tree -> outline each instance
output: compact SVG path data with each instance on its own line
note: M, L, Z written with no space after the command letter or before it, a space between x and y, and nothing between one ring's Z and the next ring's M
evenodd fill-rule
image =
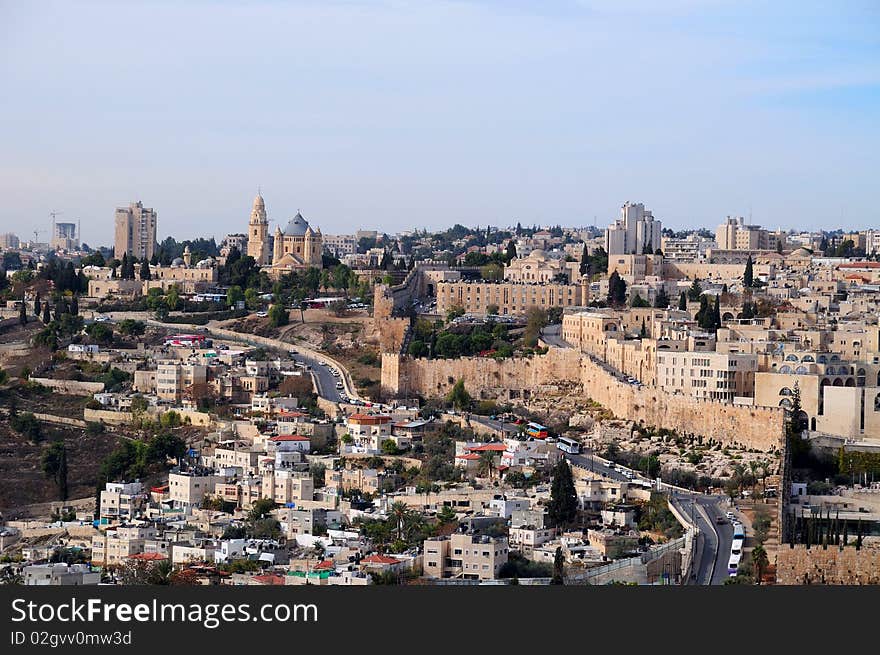
M579 268L580 275L586 275L590 273L590 256L589 256L587 244L584 241L583 246L582 256Z
M548 507L548 515L551 525L558 526L564 526L574 521L577 511L577 498L571 469L566 459L562 458L555 466L552 473L551 495Z
M78 294L74 294L71 300L70 309L70 314L74 316L78 316L79 312L78 299Z
M699 300L703 293L703 290L698 280L695 279L692 283L691 287L687 290L687 297L689 301L695 302Z
M142 281L147 280L151 280L152 278L149 263L146 259L141 263L140 274L140 278Z
M43 311L42 320L44 324L48 325L52 321L50 310L49 302L47 300L43 305Z
M279 327L289 324L289 311L280 303L275 303L269 310L268 314L270 321L270 325L273 327Z
M179 303L179 291L176 284L171 286L168 290L166 294L166 303L170 311L174 311L178 309Z
M612 272L609 278L608 296L607 297L609 304L616 306L621 306L625 304L627 295L627 284L620 276L616 270Z
M438 521L442 524L447 524L455 522L457 520L457 516L455 512L451 506L444 505L441 510L437 513L437 517Z
M460 411L469 408L471 401L471 397L465 387L463 379L459 379L454 385L452 389L447 395L446 400L447 404L451 405L456 409Z
M495 465L495 453L492 451L484 451L480 453L478 468L479 472L488 476L490 480L494 477Z
M640 333L639 335L641 339L647 338L648 335L646 327L645 319L643 317L641 325Z
M404 528L410 518L411 512L408 505L400 500L392 504L389 511L389 517L393 520L395 527L398 541L403 541Z
M656 308L665 309L669 306L670 300L668 295L665 289L666 288L662 286L655 297L654 306Z
M650 303L642 298L641 298L640 294L636 293L631 302L631 307L636 308L645 308L650 307Z
M41 296L39 292L37 292L35 297L34 306L34 313L39 319L41 312Z
M24 298L22 298L20 305L19 320L21 325L26 325L28 320L27 305Z
M509 263L513 259L517 257L517 251L515 243L512 238L508 243L507 249L505 251L507 263Z
M683 290L679 295L678 309L684 312L687 308L687 299L686 294Z
M227 294L227 306L234 308L238 302L244 302L244 294L241 287L237 285L233 285L228 289Z
M758 585L760 586L763 574L769 564L769 559L765 549L762 545L758 545L753 548L751 555L751 559L755 569L755 577Z
M749 288L753 286L754 281L753 264L752 259L750 253L747 258L743 279L743 283L744 287Z
M55 481L58 487L59 495L60 500L64 501L68 498L67 467L67 457L65 443L61 440L55 441L44 450L41 459L41 467L44 474Z
M553 568L553 575L551 579L551 585L564 585L564 569L565 557L561 546L558 546L555 552Z
M499 311L499 306L496 304L489 304L487 307L487 313L489 316L493 316L498 315Z

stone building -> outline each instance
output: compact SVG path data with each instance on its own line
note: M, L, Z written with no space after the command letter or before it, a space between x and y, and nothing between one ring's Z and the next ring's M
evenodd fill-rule
M313 229L299 211L287 224L283 231L278 225L274 234L270 236L268 218L263 197L259 194L255 197L248 227L247 254L255 259L257 264L266 268L270 277L277 278L284 274L311 267L322 268L323 238L320 229Z

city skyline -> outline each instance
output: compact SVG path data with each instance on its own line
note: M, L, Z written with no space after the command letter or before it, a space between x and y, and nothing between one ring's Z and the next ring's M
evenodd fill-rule
M560 2L549 8L495 2L425 3L410 7L392 3L194 3L180 8L164 1L121 7L95 1L72 8L49 2L52 12L5 4L2 73L13 102L0 106L4 146L0 161L0 230L28 239L34 229L50 229L49 211L62 211L61 221L82 221L82 240L92 246L111 244L114 210L140 200L158 212L158 237L195 238L243 231L257 187L262 187L271 226L283 225L299 211L327 235L374 227L391 233L415 227L441 229L453 225L563 224L608 226L626 200L644 203L669 228L714 227L728 215L741 215L769 229L869 228L876 222L871 179L878 162L878 12L866 2L825 10L818 5L783 3L755 14L755 6L680 1L656 11L649 3ZM130 48L130 24L146 35L140 48ZM49 43L39 35L47 29L59 35Z

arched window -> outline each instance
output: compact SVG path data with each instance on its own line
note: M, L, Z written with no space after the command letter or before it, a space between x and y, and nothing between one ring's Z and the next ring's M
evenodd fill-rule
M864 368L859 368L857 372L857 376L856 383L858 387L864 387L866 382L866 372Z
M792 403L788 398L784 398L779 402L779 406L787 409L791 409L792 405Z
M851 377L850 377L846 379L844 386L847 387L855 387L855 380Z
M780 397L781 396L791 396L793 395L793 391L789 388L787 387L783 387L779 392Z
M880 393L879 393L875 396L874 405L874 411L880 411Z
M791 372L791 367L787 365L784 365L779 368L779 373L786 374L790 374Z
M841 378L837 377L838 378L835 378L832 384L832 386L840 387L843 386L843 381Z
M807 367L801 365L796 368L795 371L796 374L806 374L807 372Z
M813 356L811 355L806 355L802 358L801 362L814 362L815 360Z
M819 355L817 361L818 363L822 363L823 364L827 363L827 357L824 355Z
M785 361L791 361L796 362L798 361L798 357L794 354L789 354L791 355L786 356Z
M839 355L835 354L832 354L830 360L831 362L835 362L840 361L840 359Z

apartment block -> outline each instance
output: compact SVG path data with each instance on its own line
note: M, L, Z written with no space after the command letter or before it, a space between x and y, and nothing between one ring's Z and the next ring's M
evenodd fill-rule
M507 537L491 537L483 535L463 534L457 533L449 536L433 538L425 540L423 561L424 575L431 578L456 578L488 580L497 578L500 569L508 561L509 545Z

